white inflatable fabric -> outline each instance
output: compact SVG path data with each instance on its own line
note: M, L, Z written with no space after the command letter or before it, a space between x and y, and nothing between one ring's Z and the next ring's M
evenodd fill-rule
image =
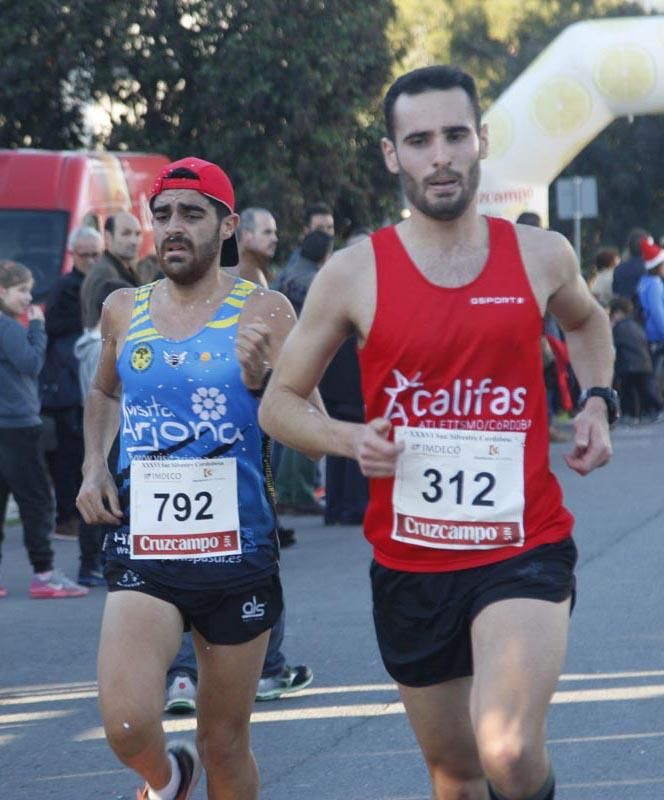
M514 219L524 210L537 211L548 226L548 186L570 161L616 117L664 112L664 16L647 16L579 22L565 29L511 85L485 115L484 120L488 124L490 156L482 165L482 177L479 192L479 208L482 213Z

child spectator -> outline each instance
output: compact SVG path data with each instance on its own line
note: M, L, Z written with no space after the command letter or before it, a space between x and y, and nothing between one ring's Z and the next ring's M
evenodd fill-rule
M9 493L13 495L18 505L23 531L24 542L34 573L30 587L31 598L48 599L85 596L87 591L53 568L53 552L49 539L54 520L54 507L41 439L40 405L37 379L43 365L47 342L42 309L31 304L33 279L28 267L15 262L0 259L0 384L3 388L0 397L0 494L2 511ZM27 315L28 325L27 332L18 320ZM0 545L4 535L0 519ZM6 596L6 590L0 586L0 596Z
M623 421L629 424L636 424L647 420L646 414L650 415L650 421L660 422L664 420L664 404L654 379L653 365L645 332L640 324L632 318L633 304L627 298L615 297L609 303L609 313L613 331L613 338L616 351L615 374L623 415Z

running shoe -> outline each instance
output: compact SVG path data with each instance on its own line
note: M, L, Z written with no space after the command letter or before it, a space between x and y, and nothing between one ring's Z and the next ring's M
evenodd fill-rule
M97 569L91 569L89 570L80 570L78 577L78 584L82 586L91 587L99 587L107 585L106 581L101 570Z
M307 665L300 665L293 667L285 666L281 673L273 677L260 678L256 695L256 700L261 701L267 701L277 699L283 694L295 692L305 688L311 684L314 676L312 671Z
M49 578L43 578L36 574L33 576L30 587L30 596L34 599L53 599L79 597L87 595L89 591L88 589L75 583L58 570L53 570Z
M170 744L167 749L169 753L173 754L179 765L181 780L175 800L187 800L191 797L200 777L201 771L201 764L195 745L185 741L178 741ZM143 789L137 791L136 800L149 800L149 785L146 783Z
M165 711L168 713L186 713L196 711L196 686L188 674L176 674L168 687L166 695Z
M277 530L278 538L281 549L291 546L295 544L296 542L295 530L291 528L286 528L278 525Z

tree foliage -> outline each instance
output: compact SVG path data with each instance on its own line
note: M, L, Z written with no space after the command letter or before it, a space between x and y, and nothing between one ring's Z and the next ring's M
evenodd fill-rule
M113 127L96 142L106 148L164 152L175 159L191 153L220 163L233 176L239 206L262 204L274 212L286 241L294 239L302 225L304 205L322 199L336 207L339 216L365 225L383 216L394 194L372 189L373 168L365 153L377 142L376 120L381 92L391 70L392 54L385 31L394 11L391 0L363 4L350 0L156 0L107 0L102 4L69 3L65 5L28 0L12 6L16 46L9 75L26 74L19 86L2 80L7 96L1 104L15 124L3 134L2 145L15 146L29 143L44 147L72 147L82 144L81 107L91 97L109 111ZM78 75L78 103L68 111L62 107L62 85ZM52 53L52 62L26 45L37 37L41 54ZM48 108L43 108L43 75L48 82ZM84 8L94 6L95 20Z
M304 205L323 198L335 207L337 219L376 225L395 215L397 194L393 180L385 172L379 150L381 133L380 97L393 75L424 64L455 61L475 75L487 107L567 25L582 19L643 13L640 6L620 0L391 0L226 0L105 0L104 4L77 0L0 0L3 24L0 30L0 146L58 148L89 146L162 152L174 158L193 153L221 163L235 179L239 205L261 204L274 211L287 250L299 233ZM622 243L629 228L638 223L664 234L664 164L658 154L664 134L664 116L616 120L567 167L564 172L598 176L602 217L583 226L589 242ZM91 138L84 125L84 111L91 100L107 111L112 124Z
M644 14L643 8L637 3L620 0L551 0L545 3L534 0L450 0L442 3L426 0L436 7L436 27L428 33L417 26L417 0L399 0L399 13L392 32L392 39L403 44L410 55L415 41L422 60L402 62L399 66L416 67L427 63L455 62L475 75L486 108L492 103L567 26L581 20ZM584 249L590 256L599 243L623 246L629 229L637 225L645 227L655 234L664 234L664 163L658 154L664 136L664 115L615 120L565 168L562 175L595 175L598 181L600 217L583 223ZM551 191L552 226L572 237L571 223L558 221L555 214L555 197Z

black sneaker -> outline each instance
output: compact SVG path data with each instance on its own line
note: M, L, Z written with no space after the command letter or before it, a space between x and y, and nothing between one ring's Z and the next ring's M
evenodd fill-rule
M299 665L295 667L285 666L280 674L273 677L261 678L259 681L256 696L256 700L261 701L267 701L279 698L282 694L294 692L305 688L311 684L314 676L312 671L307 665Z
M280 525L277 529L278 538L281 549L294 545L296 542L295 530L291 528L285 528Z
M177 741L170 744L167 749L177 760L181 776L180 784L176 795L175 800L187 800L191 797L200 777L201 771L201 765L197 750L193 744L186 741ZM137 792L136 800L148 800L149 794L149 787L147 782L143 789Z

